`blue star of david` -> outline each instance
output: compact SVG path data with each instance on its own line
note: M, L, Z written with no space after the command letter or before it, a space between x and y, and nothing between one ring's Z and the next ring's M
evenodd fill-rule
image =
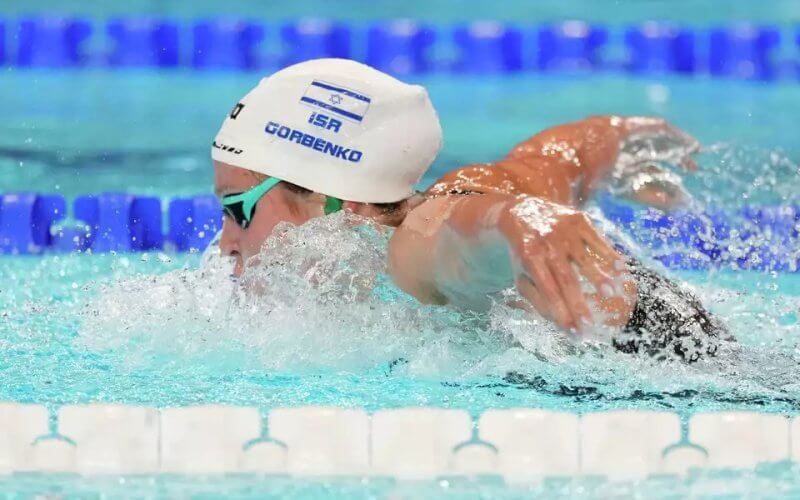
M341 103L342 102L342 98L340 95L336 94L332 94L329 98L329 100L332 104L337 105Z

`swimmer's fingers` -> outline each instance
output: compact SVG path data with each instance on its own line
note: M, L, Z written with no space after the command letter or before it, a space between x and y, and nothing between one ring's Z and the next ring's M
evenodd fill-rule
M580 268L581 272L602 296L609 296L609 291L617 288L616 284L620 278L626 276L628 272L628 268L623 257L607 242L592 229L581 234L587 250L583 253L576 253L573 258Z
M566 329L571 329L575 328L575 322L563 296L559 285L551 272L549 263L542 255L535 255L526 262L525 269L541 297L540 302L546 306L542 309L538 309L552 320L559 326Z
M688 154L693 154L699 151L700 147L700 144L699 140L687 132L677 127L666 121L664 121L655 133L660 135L664 135L670 137L672 141L683 146Z
M605 261L598 260L591 252L579 252L572 256L575 268L577 267L579 274L587 279L595 289L602 295L607 295L609 287L613 286L613 280L610 274L605 270Z
M683 143L687 148L687 152L694 153L698 151L700 144L699 140L687 132L671 124L667 123L666 131L674 137L679 142Z
M682 157L677 161L677 165L685 171L694 172L698 170L698 166L692 156L700 151L700 143L696 138L682 130L668 124L670 133L676 142L682 146Z
M584 326L590 323L592 317L585 295L582 290L577 273L566 256L562 255L551 255L549 259L550 269L560 288L575 325L576 329L580 330Z
M680 158L672 158L673 162L686 171L697 171L697 165L691 157L700 151L700 141L695 137L665 120L642 117L636 117L629 120L628 132L634 136L642 136L660 140L661 148L680 152Z
M582 240L586 248L607 265L615 266L619 262L623 260L619 253L614 249L608 241L598 234L588 221L578 229L578 235Z

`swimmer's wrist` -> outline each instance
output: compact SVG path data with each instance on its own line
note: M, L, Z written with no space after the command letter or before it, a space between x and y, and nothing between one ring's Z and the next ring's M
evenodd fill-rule
M499 212L496 226L509 242L520 241L538 230L530 226L553 222L551 216L563 209L573 212L571 208L533 196L519 195L505 201L502 208Z

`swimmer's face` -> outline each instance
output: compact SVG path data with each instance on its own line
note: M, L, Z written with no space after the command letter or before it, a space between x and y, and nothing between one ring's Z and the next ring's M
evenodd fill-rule
M234 271L235 276L240 276L247 259L258 254L264 242L272 233L276 225L281 222L288 222L296 225L300 225L315 217L323 215L324 197L314 195L306 196L292 192L282 184L278 184L258 201L252 220L245 230L229 217L225 215L220 245L223 254L235 257L236 261ZM246 191L257 185L263 180L251 171L214 161L214 180L215 192L218 197Z
M263 244L280 222L288 222L294 225L301 225L314 218L323 216L326 197L318 193L299 193L288 188L286 183L279 183L265 194L258 202L252 219L245 230L229 217L225 215L220 245L223 254L235 257L236 261L234 272L236 276L240 275L247 260L260 252ZM220 198L226 195L245 192L266 179L251 171L220 162L214 161L214 182L216 195ZM388 213L376 205L349 201L343 201L343 209L354 214L371 219L382 225L395 226L400 224L409 210L424 200L423 196L415 196L407 200L398 210Z

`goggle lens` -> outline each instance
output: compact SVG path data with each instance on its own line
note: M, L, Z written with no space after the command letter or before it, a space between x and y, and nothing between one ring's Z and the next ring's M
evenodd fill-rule
M223 202L223 213L229 217L238 225L243 229L247 229L255 211L255 206L249 215L244 213L244 203L241 201L235 203L225 204Z

